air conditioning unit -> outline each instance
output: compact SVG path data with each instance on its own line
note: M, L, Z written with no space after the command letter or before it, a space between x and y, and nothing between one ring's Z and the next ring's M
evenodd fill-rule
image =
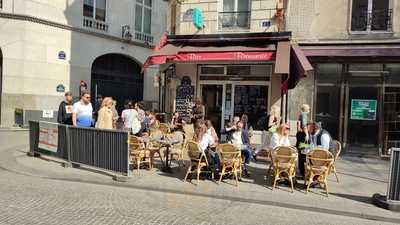
M122 27L122 38L128 40L132 39L132 35L130 31L130 27L129 25L125 25L123 26Z

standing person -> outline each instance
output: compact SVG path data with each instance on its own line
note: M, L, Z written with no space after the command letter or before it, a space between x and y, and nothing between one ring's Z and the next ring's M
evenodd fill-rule
M94 108L93 115L94 121L98 121L97 120L98 111L100 110L103 100L102 94L101 96L100 94L96 96L96 99L94 104Z
M121 118L123 123L123 130L127 131L131 131L133 120L134 112L133 105L131 101L127 100L125 104L125 109L123 110L121 114Z
M73 105L73 101L72 92L69 91L65 93L65 100L61 102L59 106L58 115L57 119L58 123L68 125L73 125L72 121Z
M113 102L112 98L108 97L104 98L100 109L98 112L98 116L96 124L96 128L103 129L114 129L113 112L112 113Z
M276 147L283 146L291 146L291 144L289 140L289 135L290 129L289 125L285 123L286 124L281 124L277 129L275 133L272 135L270 143L270 149L275 149Z
M195 97L193 103L194 103L194 107L193 105L190 116L192 124L193 124L196 126L198 120L204 120L205 114L205 107L202 103L201 99L199 97Z
M250 123L249 123L247 114L243 114L241 118L241 121L243 125L242 135L243 143L244 144L248 146L250 146L250 138L252 137L253 129Z
M301 143L305 143L308 142L309 138L309 134L307 126L309 118L310 108L310 106L304 103L301 107L301 112L298 118L297 123L296 143L296 147L298 150L299 164L298 166L301 176L305 177L304 176L304 163L306 159L306 155L305 155L301 153L302 149L300 147Z
M240 120L236 125L234 133L232 134L232 138L231 143L241 150L242 156L243 154L245 158L244 167L244 173L248 178L250 175L250 174L248 170L248 165L250 164L252 153L248 145L244 144L243 141L242 136L243 126L244 126L242 122Z
M138 118L141 123L143 123L145 118L145 113L143 104L139 102L138 101L135 105L135 109L138 113Z
M274 131L274 127L277 128L281 121L280 114L280 108L277 106L272 106L267 118L268 118L268 125L267 130L271 132Z
M118 111L116 110L117 102L116 100L112 100L112 105L111 110L113 114L113 128L117 128L117 122L119 118Z
M81 94L81 99L73 105L73 109L72 120L74 126L85 127L91 127L93 123L93 110L92 106L90 102L90 92L86 90L83 90Z

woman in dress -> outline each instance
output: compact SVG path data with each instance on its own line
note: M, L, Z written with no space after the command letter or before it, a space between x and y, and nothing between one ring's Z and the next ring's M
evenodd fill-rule
M112 98L108 97L107 97L103 99L100 110L98 112L98 117L96 125L96 128L103 129L113 129L113 114L112 109L113 103Z
M297 123L296 143L296 147L298 150L298 158L299 156L298 163L299 163L298 167L300 172L303 177L304 175L304 163L306 159L306 156L300 152L302 149L300 147L301 143L307 143L309 139L307 125L309 120L310 106L304 103L301 107L301 112L298 118Z

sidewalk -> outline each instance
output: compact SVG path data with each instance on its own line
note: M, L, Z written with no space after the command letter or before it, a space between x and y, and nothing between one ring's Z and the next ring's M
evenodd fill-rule
M265 177L267 166L264 162L253 162L251 166L252 177L239 183L239 187L235 187L233 180L227 180L219 185L208 180L201 180L198 186L192 183L182 181L186 169L174 168L174 174L167 174L160 172L156 169L149 171L142 169L139 176L136 170L132 172L131 178L125 183L116 182L111 179L112 174L97 172L87 168L62 168L60 163L47 158L33 158L26 156L27 145L16 148L10 148L2 151L2 156L0 160L0 168L16 173L46 179L53 179L74 182L81 182L99 185L107 185L118 186L122 188L131 188L155 192L179 194L190 200L191 196L199 196L207 198L229 200L238 203L242 202L259 204L285 208L367 219L400 224L400 213L393 212L378 208L371 204L371 196L375 193L386 194L389 161L361 158L346 156L340 159L337 167L339 174L340 181L339 185L333 175L329 180L330 197L326 198L322 189L316 188L306 195L300 185L292 194L287 186L280 186L273 191Z

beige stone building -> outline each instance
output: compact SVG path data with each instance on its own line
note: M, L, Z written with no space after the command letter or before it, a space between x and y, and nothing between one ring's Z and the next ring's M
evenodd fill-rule
M248 85L244 92L257 89L259 85L266 85L268 91L265 108L269 109L273 105L280 106L284 120L292 126L292 131L296 132L296 124L300 105L307 102L312 108L310 119L321 122L323 127L330 132L332 137L341 141L346 151L361 154L388 155L390 147L400 147L400 135L398 128L400 113L400 2L396 0L337 0L333 1L317 0L177 0L169 2L168 27L173 35L169 37L168 43L179 47L177 58L171 57L164 66L174 65L174 78L170 79L172 91L166 93L167 99L173 99L182 76L190 76L195 88L195 96L202 97L206 104L210 106L208 117L222 117L214 120L221 127L234 117L244 112L240 109L243 99L249 99L241 93L243 84ZM228 43L233 38L242 38L241 45L251 45L257 38L271 36L263 41L268 42L287 31L292 45L299 44L301 51L313 65L313 72L297 73L293 56L290 56L290 73L278 73L276 69L280 62L276 43L276 59L253 62L222 61L188 62L182 63L180 54L192 51L207 51L199 49L191 50L181 46L211 47L222 47L224 41L238 50L243 50L236 44ZM250 82L245 78L253 71L263 71L262 75L268 77L268 81L257 80ZM280 91L288 77L292 79L290 84L297 87L286 93ZM236 68L239 75L228 81L221 81L222 77L229 77ZM201 27L194 25L199 15L202 20ZM173 109L174 103L166 101L166 105ZM161 50L160 54L168 54L172 52ZM237 67L237 64L244 64L250 67ZM209 73L216 73L213 78ZM305 77L298 82L301 75ZM227 102L232 105L228 109ZM294 52L292 47L290 55Z
M113 96L119 101L118 107L122 107L124 99L155 101L159 99L154 87L153 76L158 70L153 69L147 70L143 77L140 68L166 28L166 13L167 3L160 0L56 0L0 0L0 98L1 126L11 126L16 123L25 124L30 119L43 119L43 110L49 111L49 120L54 120L59 103L62 99L64 91L71 90L76 98L79 94L81 80L86 83L87 89L91 90L93 99L96 95Z

